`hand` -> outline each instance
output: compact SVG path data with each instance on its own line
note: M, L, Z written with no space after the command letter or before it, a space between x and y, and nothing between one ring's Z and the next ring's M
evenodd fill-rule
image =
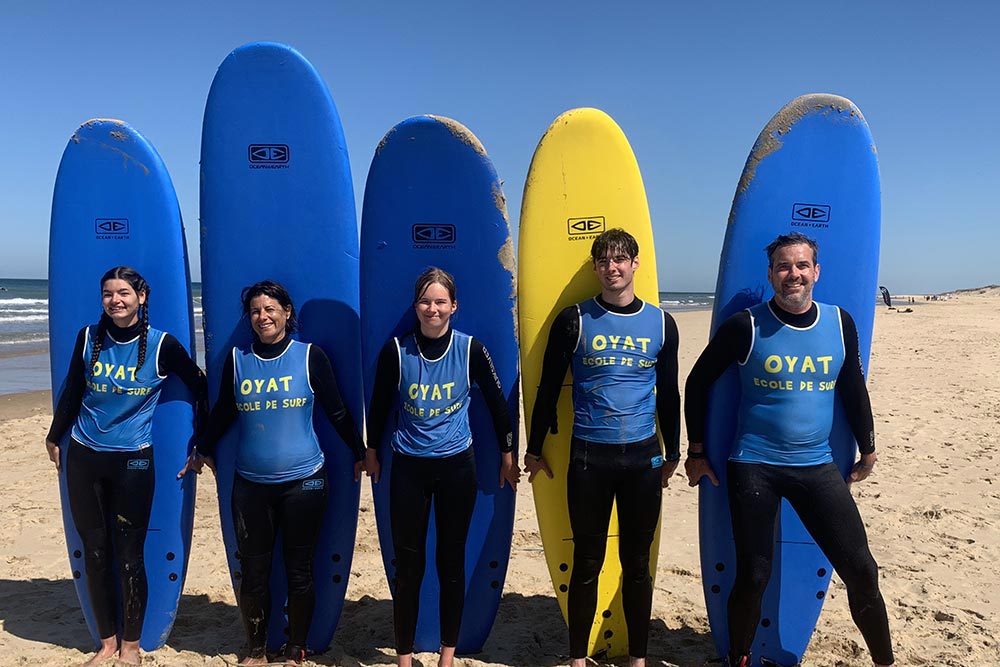
M668 488L669 484L669 480L676 470L679 464L679 460L671 461L664 460L662 468L662 475L661 484L663 488Z
M377 455L377 449L370 447L366 449L364 468L368 477L372 478L374 483L379 483L380 473L380 464Z
M360 481L362 473L366 468L366 463L364 459L354 462L353 476L356 483Z
M60 448L58 444L48 440L46 440L45 445L49 458L55 465L57 472L62 470L61 469Z
M177 479L180 479L189 472L193 471L197 474L201 474L205 459L198 454L196 449L192 451L187 458L184 466L177 474Z
M520 478L521 471L514 461L513 452L504 452L501 456L500 483L500 488L504 488L505 484L509 484L515 492Z
M861 456L859 461L854 465L849 475L848 480L849 484L865 480L873 471L874 466L877 460L876 454L874 452L870 454L865 454Z
M550 480L553 478L553 474L545 459L541 456L537 456L526 453L524 458L525 462L525 470L529 475L528 479L529 483L533 482L539 471L544 471Z
M688 457L685 461L685 469L688 479L689 486L693 487L697 486L702 477L707 477L712 484L718 488L719 482L710 464L706 458L694 458Z

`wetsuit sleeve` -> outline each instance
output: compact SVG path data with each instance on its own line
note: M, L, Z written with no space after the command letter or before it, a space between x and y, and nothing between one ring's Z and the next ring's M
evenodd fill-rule
M749 313L744 310L728 318L719 328L695 364L685 384L685 420L689 442L704 443L704 427L707 414L707 403L709 391L712 385L732 363L746 359L751 349L753 331Z
M513 451L513 432L509 412L500 381L491 358L485 346L474 337L471 342L470 357L470 375L473 382L478 385L490 412L500 451L505 453Z
M394 339L390 339L383 347L377 361L375 381L371 401L368 407L367 438L367 447L372 448L377 448L384 434L393 404L394 392L398 391L399 379L399 358Z
M314 393L329 420L345 443L352 451L355 461L364 459L364 443L353 419L343 402L329 358L323 350L315 345L310 345L308 361L310 383Z
M576 306L571 306L561 311L554 321L548 339L543 359L542 371L532 415L531 429L528 438L527 453L537 456L541 456L545 436L549 432L558 433L557 414L558 399L579 337L579 318Z
M86 384L86 365L83 359L83 354L86 335L86 327L79 332L71 359L63 390L60 395L46 439L57 444L62 437L75 421L79 413Z
M656 408L666 461L679 461L680 405L680 396L678 386L678 360L679 334L675 321L665 310L663 314L664 326L664 342L656 360Z
M862 370L858 333L852 317L845 311L841 309L841 322L845 353L845 360L839 373L836 386L845 410L846 417L862 454L872 454L875 450L874 420L870 400Z
M233 357L231 353L227 357L223 367L219 392L216 402L209 415L206 426L198 442L197 451L203 456L214 457L216 445L236 419L238 415L234 390L234 381L235 373Z
M161 376L172 373L178 376L181 380L195 396L197 420L200 427L204 427L208 412L208 393L206 376L189 355L183 345L172 335L166 332L161 343L158 361L158 371Z

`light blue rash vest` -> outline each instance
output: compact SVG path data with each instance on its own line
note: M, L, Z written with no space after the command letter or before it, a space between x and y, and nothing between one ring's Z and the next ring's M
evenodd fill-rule
M839 307L816 302L818 313L815 323L805 329L783 324L771 310L769 302L748 309L752 321L753 339L749 357L738 365L742 388L737 439L730 461L788 466L810 466L833 461L829 441L834 415L836 381L845 359L845 348Z
M656 361L665 339L663 312L658 308L644 302L640 310L632 314L618 314L606 310L594 298L577 305L580 319L579 336L572 360L574 419L573 433L575 437L598 443L624 443L640 441L656 435L655 408Z
M451 456L467 449L472 441L468 412L470 399L470 352L472 337L452 329L450 343L445 353L437 360L426 359L421 353L414 334L395 339L400 365L399 399L400 403L398 425L391 440L394 451L413 456L435 458Z
M137 369L140 336L120 343L106 333L98 359L91 369L93 373L87 376L79 414L72 430L72 438L96 451L136 451L152 445L152 420L162 383L166 376L159 376L158 359L164 332L148 327L145 359L142 367ZM89 366L98 325L90 325L86 330L83 352L85 368Z
M310 344L292 340L282 354L273 359L262 359L250 349L233 348L234 388L240 432L236 458L236 471L246 479L257 483L275 484L309 477L323 466L324 456L313 427L314 394L309 380L308 363Z

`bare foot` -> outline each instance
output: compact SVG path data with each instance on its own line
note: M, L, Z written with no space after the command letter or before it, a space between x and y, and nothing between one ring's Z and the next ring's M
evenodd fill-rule
M407 654L401 654L397 655L397 667L412 667L412 652Z
M440 651L440 655L438 663L438 667L453 667L456 647L451 647L441 646Z
M139 646L139 640L134 641L123 641L120 646L118 659L116 662L116 667L137 666L140 664Z
M118 648L117 637L113 636L101 640L101 645L96 654L86 661L79 667L95 667L108 660L113 658Z
M238 664L244 667L266 665L270 664L266 655L259 657L254 657L248 656L242 660Z

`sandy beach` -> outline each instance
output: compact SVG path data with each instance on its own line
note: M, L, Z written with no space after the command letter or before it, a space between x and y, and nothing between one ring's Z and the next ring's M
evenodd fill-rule
M881 574L899 665L982 666L1000 663L1000 458L997 454L1000 412L1000 287L960 293L948 301L925 302L921 296L906 314L877 306L869 383L874 408L880 461L872 477L854 488ZM77 665L92 649L70 578L54 468L45 455L43 441L52 414L48 391L1 396L0 542L0 665ZM224 558L213 479L208 472L200 478L192 560L173 633L166 647L145 657L143 664L165 666L234 664L244 640ZM547 576L529 484L521 484L509 575L497 621L483 653L456 661L465 667L566 665L566 631ZM695 666L714 656L699 578L696 494L678 472L663 496L663 535L655 592L649 659L650 665ZM355 666L393 664L391 602L380 559L368 481L363 484L359 534L345 610L330 651L309 658L309 664ZM812 667L871 665L849 614L845 590L836 576L804 663ZM680 367L683 380L708 338L709 311L676 313L681 336ZM424 667L437 664L432 653L417 656Z

